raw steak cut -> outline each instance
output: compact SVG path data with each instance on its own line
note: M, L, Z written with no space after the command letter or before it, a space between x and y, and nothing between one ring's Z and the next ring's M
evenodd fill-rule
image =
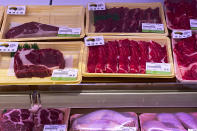
M17 51L14 57L14 70L16 77L21 78L42 77L48 77L52 75L52 70L55 69L64 69L65 67L65 61L63 55L60 51L53 49L41 49L37 50L29 49L23 49Z
M55 125L62 124L67 124L64 121L64 115L65 115L63 111L58 109L48 108L50 109L40 109L35 113L34 118L35 130L38 131L43 131L44 125L50 125L57 124Z
M124 127L136 127L137 130L138 128L138 121L137 116L135 113L131 112L127 112L121 113L110 110L98 110L85 115L74 114L76 115L71 116L71 127L70 131L77 131L81 130L86 131L108 131L110 130L117 131L121 130L120 131L124 129Z
M196 37L194 34L193 36L185 39L179 40L173 40L173 49L175 61L176 71L177 78L180 80L197 80L197 44Z
M36 22L27 22L29 23L25 23L21 25L14 27L8 30L9 31L5 34L5 38L7 39L14 38L22 38L39 37L44 37L57 36L59 28L59 27L54 26L45 24L43 24Z
M197 19L197 1L195 0L165 0L165 5L167 20L168 27L171 29L190 29L190 19Z
M143 74L146 73L146 62L161 63L168 63L167 54L167 50L165 45L162 45L153 41L147 42L149 41L137 41L125 39L116 41L109 41L105 42L105 45L96 46L92 47L90 45L89 49L89 53L87 65L87 71L90 73L139 73Z
M8 110L4 112L3 113L1 117L0 125L1 131L33 131L34 124L33 121L33 114L27 109L11 109L13 110Z
M110 8L105 10L99 11L93 11L94 19L95 32L142 32L142 23L161 23L159 8L151 9L153 8L141 9L140 8L130 9L125 7L121 7L117 8L113 7L115 8Z
M159 114L153 113L144 113L139 116L140 120L141 127L141 131L187 131L179 120L176 116L175 114L169 113L157 113Z

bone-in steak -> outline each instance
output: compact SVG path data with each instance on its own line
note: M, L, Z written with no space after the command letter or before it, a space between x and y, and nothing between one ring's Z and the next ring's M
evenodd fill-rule
M45 24L43 24L36 22L27 22L29 23L25 23L21 25L14 27L9 30L8 31L5 35L5 38L9 39L10 38L21 38L38 37L42 37L57 36L59 28L59 27L54 26Z
M60 110L51 108L47 109L40 109L36 112L34 117L35 129L37 131L43 131L44 125L62 124L66 124L64 122L64 112Z
M33 121L33 114L27 109L11 109L13 110L8 110L2 114L0 124L1 131L33 131L34 124Z
M47 77L52 75L52 70L55 69L63 69L65 66L65 61L63 55L59 50L51 49L41 49L37 50L29 49L23 49L17 51L14 57L14 69L16 77L21 78L41 77Z

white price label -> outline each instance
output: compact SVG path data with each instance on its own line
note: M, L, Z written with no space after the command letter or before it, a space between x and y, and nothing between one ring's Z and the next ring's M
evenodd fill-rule
M93 46L104 45L105 43L104 44L104 40L103 36L94 36L90 37L85 37L85 45L88 46Z
M142 32L148 32L152 33L150 32L155 33L164 33L164 25L162 24L146 23L142 23Z
M60 27L58 31L58 35L70 35L68 34L73 35L80 35L81 33L81 28L72 28L64 27Z
M192 31L190 30L173 30L172 35L173 38L178 39L187 38L192 36Z
M120 130L123 131L137 131L137 128L135 127L121 127Z
M197 129L188 129L188 131L197 131Z
M66 125L44 125L44 130L42 131L66 131Z
M106 9L105 4L104 2L94 2L92 3L88 3L88 10L105 10Z
M62 81L76 80L76 79L78 75L78 69L68 68L64 68L66 69L54 69L51 77L52 80L64 80Z
M170 74L171 70L171 65L168 63L154 63L146 62L146 73L149 74Z
M190 19L190 24L191 30L197 30L197 19Z
M18 42L0 42L0 52L16 52L18 48Z
M7 13L7 14L16 15L25 15L26 11L26 6L8 6Z

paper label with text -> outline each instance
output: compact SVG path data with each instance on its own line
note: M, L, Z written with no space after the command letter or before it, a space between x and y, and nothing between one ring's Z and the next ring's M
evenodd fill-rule
M168 63L154 63L146 62L146 74L171 74L171 65Z
M162 24L146 23L142 23L142 32L153 33L164 33L164 25Z
M85 45L88 46L93 46L104 45L105 43L104 44L104 40L103 36L93 36L89 37L85 37Z
M197 30L197 19L190 19L190 24L191 30Z
M172 35L172 36L174 39L178 39L187 38L192 36L192 31L190 30L173 30Z
M67 68L63 69L54 69L51 77L51 80L58 80L65 81L76 80L78 75L78 69L70 68Z
M97 10L105 10L106 9L105 4L104 2L90 2L92 3L88 3L88 10L94 10L92 11Z
M7 14L14 15L25 15L26 11L26 6L8 6L7 10Z
M66 131L66 127L67 129L66 125L44 125L44 130L42 131Z
M16 52L18 48L18 42L0 42L0 52Z
M61 37L79 37L81 33L81 28L72 28L64 27L60 27L58 31L58 36Z

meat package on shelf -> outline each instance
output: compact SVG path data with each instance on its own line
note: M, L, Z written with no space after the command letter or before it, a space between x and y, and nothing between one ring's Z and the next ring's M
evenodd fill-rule
M5 13L4 20L2 26L1 33L1 38L6 40L9 41L23 41L44 40L48 40L69 39L78 39L83 38L85 34L84 31L84 22L85 10L83 6L45 6L29 5L24 7L26 7L26 13L23 15L16 15L8 14L7 10ZM15 7L13 6L7 6L6 10ZM76 34L75 30L81 30L77 33ZM16 6L15 8L19 8ZM63 36L62 34L63 31Z
M189 131L189 129L192 129L192 131L197 129L197 113L189 113L179 112L177 113L146 113L142 114L139 116L141 128L141 131L159 130L166 131Z
M193 34L193 36L187 38L181 39L172 39L173 51L174 56L175 72L177 79L182 82L196 82L197 78L197 35Z
M152 36L150 35L167 36L168 32L165 19L163 8L161 3L105 3L106 9L107 10L103 10L89 11L87 6L86 11L86 34L89 35L138 35L142 36L146 35ZM142 23L157 24L163 24L163 25L164 31L163 29L160 33L148 32L144 32L142 29ZM150 25L148 26L152 26L154 25Z
M86 114L75 114L70 117L70 123L71 123L69 131L79 131L81 130L86 131L93 131L110 130L114 131L125 130L131 130L138 131L139 129L138 122L138 118L136 113L132 112L118 112L111 110L99 110Z
M83 76L88 77L136 77L159 78L170 78L174 77L174 70L172 56L171 51L171 47L169 38L165 37L128 37L124 36L120 37L112 36L104 36L105 45L93 46L86 46L84 52L83 69L82 67ZM163 74L158 73L152 74L148 73L146 69L147 63L168 63L170 67L169 74ZM154 66L158 67L157 65Z
M165 6L166 20L168 28L172 30L175 29L190 29L190 19L197 19L197 1L195 0L165 0Z
M36 111L32 111L28 109L12 109L4 110L1 112L0 123L0 130L3 131L43 131L44 127L47 125L65 125L64 128L65 126L64 130L66 131L68 126L68 122L70 111L70 109L59 109L49 108L47 109L41 108Z
M33 85L38 84L59 84L74 83L72 84L80 83L82 78L81 71L82 59L83 49L84 44L81 42L39 42L35 43L31 42L26 43L22 42L19 42L18 49L15 53L5 52L1 52L0 57L0 84L8 85L11 84ZM72 70L74 70L73 77L68 76L70 70L72 74ZM63 79L60 79L55 77L59 77ZM5 41L4 45L7 43Z

